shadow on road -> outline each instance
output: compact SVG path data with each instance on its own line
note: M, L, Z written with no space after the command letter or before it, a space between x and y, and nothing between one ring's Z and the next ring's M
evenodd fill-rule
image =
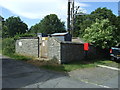
M22 61L13 60L5 57L3 57L2 60L2 87L5 88L19 88L34 84L38 83L42 83L41 84L48 80L54 79L66 76L68 76L68 74L62 73L60 73L52 71L41 69L32 65L26 63Z

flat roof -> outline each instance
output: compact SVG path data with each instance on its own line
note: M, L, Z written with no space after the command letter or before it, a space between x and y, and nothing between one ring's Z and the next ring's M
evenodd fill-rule
M69 33L67 32L65 33L58 33L50 34L53 36L63 36Z

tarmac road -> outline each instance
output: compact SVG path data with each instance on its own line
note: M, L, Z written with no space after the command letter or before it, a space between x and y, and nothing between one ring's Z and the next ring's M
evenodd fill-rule
M106 77L102 78L105 80L107 78L108 82L110 81L110 83L107 83L106 82L102 83L102 79L99 79L98 78L100 78L100 76L97 78L98 77L94 74L94 75L92 78L92 72L88 74L89 73L86 73L88 69L80 71L81 70L77 71L77 70L70 72L66 74L67 73L61 73L47 70L43 69L41 69L32 65L26 63L21 61L13 60L7 57L0 55L0 58L2 58L2 77L1 76L0 79L2 78L2 84L2 88L110 88L112 87L117 88L118 86L118 79L117 74L112 74L108 72L111 76L110 77L112 78L110 78ZM97 69L93 69L94 72L99 69ZM88 78L88 81L86 81L86 78ZM112 71L113 73L115 72L113 71ZM100 83L97 82L101 81L100 82ZM97 73L99 73L98 71ZM102 73L102 70L101 71Z

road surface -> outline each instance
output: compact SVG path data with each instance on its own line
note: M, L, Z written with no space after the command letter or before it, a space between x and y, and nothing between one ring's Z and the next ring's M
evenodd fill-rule
M61 73L47 70L43 69L41 69L32 65L26 63L22 61L14 60L11 59L7 57L3 56L3 58L0 54L0 58L2 58L2 77L1 76L0 79L2 78L2 84L2 88L118 88L118 76L117 71L112 70L114 71L105 70L107 71L107 73L101 76L105 78L100 79L102 78L99 76L99 72L96 72L96 70L100 70L100 72L104 72L103 68L97 68L87 69L77 70L67 73ZM89 71L89 75L87 72L88 72L87 70L91 70L91 74ZM110 75L109 79L106 75ZM112 74L109 72L112 72L116 74ZM96 75L98 75L98 79L97 77ZM104 81L107 80L107 82ZM105 77L103 76L105 75Z

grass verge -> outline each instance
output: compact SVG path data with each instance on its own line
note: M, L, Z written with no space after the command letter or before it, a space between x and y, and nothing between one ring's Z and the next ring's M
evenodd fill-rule
M43 68L56 71L63 72L68 72L73 70L86 68L95 67L98 65L104 65L111 66L109 65L114 66L118 67L119 66L118 63L108 60L95 60L91 61L85 60L84 61L72 62L68 64L62 64L60 65L52 63L48 61L41 61L37 60L33 61L35 60L31 60L27 62L35 65L41 68Z
M95 67L98 65L105 65L109 66L118 67L120 64L117 63L109 60L91 60L93 61L89 60L84 60L80 61L72 62L68 64L60 64L62 65L58 64L57 64L51 61L45 61L37 60L33 57L31 57L15 54L8 54L7 56L11 57L12 59L24 61L30 64L32 64L38 67L50 70L61 72L69 72L73 70L86 68Z
M6 55L13 59L18 60L24 61L33 60L33 57L24 56L24 55L12 54L8 54Z

